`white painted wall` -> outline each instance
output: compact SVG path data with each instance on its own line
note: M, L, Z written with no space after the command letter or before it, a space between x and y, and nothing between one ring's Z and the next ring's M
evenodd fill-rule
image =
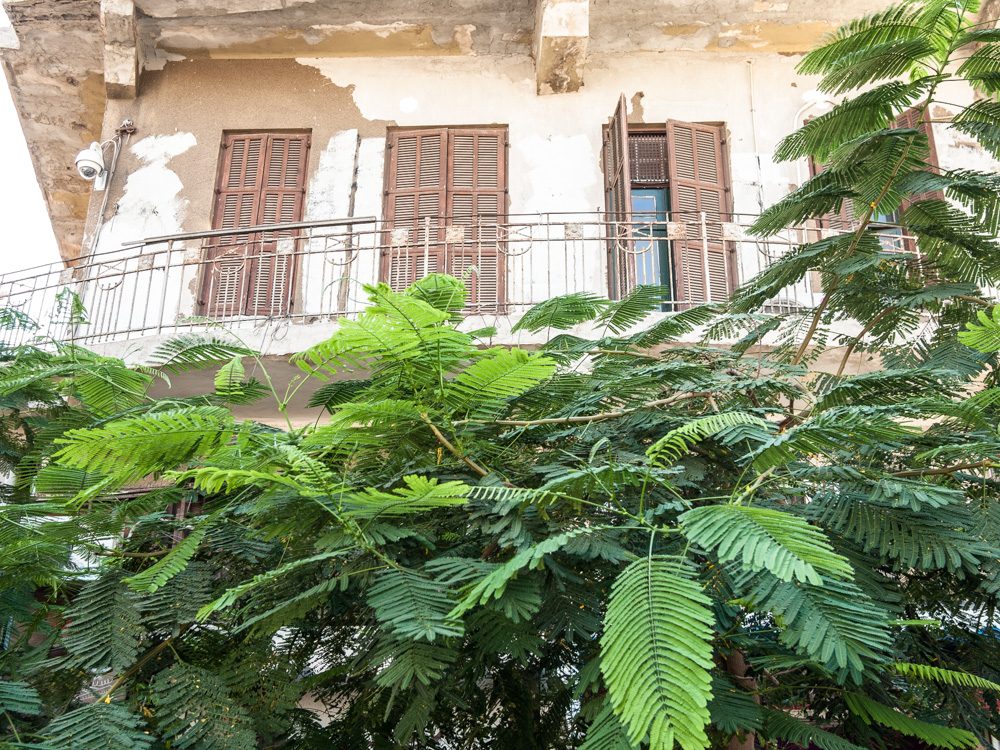
M725 123L735 212L752 215L781 198L808 175L804 164L775 163L771 156L779 141L810 115L819 113L823 97L814 90L815 81L795 74L795 57L757 54L647 53L589 58L585 88L574 94L536 96L533 61L520 57L321 58L300 60L340 87L348 87L364 119L394 122L400 126L502 124L509 126L509 214L551 214L570 223L569 212L600 212L605 208L600 154L602 129L622 93L632 103L641 91L641 121L659 124L669 119ZM188 190L205 190L205 185L182 185L169 160L192 148L216 150L216 143L195 143L192 135L181 132L146 137L130 147L145 165L128 176L125 192L101 236L101 249L116 248L125 239L182 231ZM382 215L385 138L363 137L353 128L336 133L325 143L312 143L320 151L315 172L308 177L305 220L319 220L348 215L356 161L358 166L353 216ZM605 293L604 254L599 242L573 243L558 228L526 256L507 261L508 295L512 300L537 302L552 295L579 290ZM309 314L333 312L343 268L318 251L300 275L298 309ZM994 169L998 166L940 125L935 126L941 166ZM360 252L351 265L350 310L362 306L360 284L378 280L376 253ZM186 276L159 298L155 295L132 306L150 310L177 293L179 309L188 314L194 310L194 283ZM763 255L753 242L740 244L740 278L748 278L762 266ZM273 350L291 351L315 337L307 332L283 334ZM971 101L972 91L954 86L949 101ZM208 100L224 92L198 91L191 94ZM495 324L507 331L509 320L486 320ZM240 122L225 122L219 129L240 128ZM256 323L247 329L267 337ZM314 239L315 251L323 250L322 242ZM301 329L307 320L289 326Z

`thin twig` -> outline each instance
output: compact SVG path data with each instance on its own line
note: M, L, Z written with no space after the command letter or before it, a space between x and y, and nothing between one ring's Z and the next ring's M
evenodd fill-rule
M597 422L629 415L640 410L668 405L695 398L712 396L711 392L694 392L689 394L651 401L634 407L590 415L584 415L565 417L555 417L532 420L468 420L458 421L454 424L474 423L479 424L492 424L504 426L523 427L542 425L567 424L581 424Z
M120 557L143 559L159 557L169 554L172 550L172 549L145 552L130 552L117 550L103 551L93 551L93 553L99 556Z
M489 476L490 472L483 468L470 458L457 449L446 437L429 418L425 412L421 417L428 426L440 444L453 455L464 463L476 473L483 477Z
M115 691L128 679L138 672L143 666L184 634L191 626L190 624L182 627L177 634L169 637L152 648L131 667L115 680L100 700L105 703L109 703Z
M851 342L847 347L836 373L836 377L840 377L843 373L851 356L864 337L883 319L898 308L891 306L884 309L875 316Z
M982 460L982 461L957 464L951 466L934 468L907 470L893 473L893 476L900 477L918 476L939 475L945 475L960 471L984 468L996 468L1000 467L1000 463L992 460Z

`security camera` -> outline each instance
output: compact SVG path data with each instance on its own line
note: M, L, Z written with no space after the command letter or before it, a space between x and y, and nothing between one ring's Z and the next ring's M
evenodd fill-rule
M89 147L79 152L74 161L78 172L83 179L96 182L95 188L99 190L103 189L103 177L106 173L102 145L94 141Z

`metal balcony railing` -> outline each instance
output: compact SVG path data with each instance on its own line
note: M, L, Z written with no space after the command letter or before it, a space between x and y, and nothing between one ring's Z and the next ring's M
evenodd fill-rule
M666 312L705 302L723 302L733 289L797 246L820 238L825 232L815 225L790 228L771 238L755 238L747 231L756 216L691 214L631 215L628 221L616 221L602 213L552 213L496 217L432 217L391 225L370 217L248 227L147 238L71 265L53 264L0 275L0 307L10 308L37 322L38 328L1 332L9 344L35 337L49 337L91 344L185 331L222 323L231 328L275 319L305 324L355 315L367 304L362 285L383 280L399 290L429 272L447 272L466 280L468 315L517 318L529 307L554 296L574 292L619 296L638 284L664 284L674 288L674 299L663 307ZM820 288L808 277L770 302L775 312L815 306ZM910 242L897 227L879 229L885 248L906 251Z

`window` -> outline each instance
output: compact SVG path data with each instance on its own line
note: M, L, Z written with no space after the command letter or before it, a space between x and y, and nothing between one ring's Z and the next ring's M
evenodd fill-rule
M305 179L310 138L307 132L274 132L270 133L225 133L222 142L212 229L233 229L301 221L304 203ZM200 307L203 314L215 317L240 316L276 316L289 314L292 310L296 267L296 233L291 230L227 235L214 239L207 249L201 284Z
M609 226L608 240L609 295L619 299L639 284L659 284L671 289L676 310L700 302L726 300L736 284L732 248L723 240L722 224L730 214L730 191L723 125L669 121L661 126L629 126L626 121L626 103L623 95L605 133L603 152L606 200ZM667 238L670 224L684 225L687 229L677 237Z
M915 202L929 199L944 200L944 194L940 190L916 195L903 201L897 210L890 213L874 213L869 225L881 234L883 246L888 250L901 250L911 251L915 250L912 237L904 237L902 228L898 226L906 209ZM899 115L891 125L892 128L917 128L920 132L916 142L919 147L927 147L927 164L933 171L939 168L935 143L931 124L924 122L920 124L917 110L909 109ZM838 212L828 213L820 219L820 226L825 229L837 231L848 230L854 227L858 218L854 206L850 200L845 200ZM809 159L810 176L814 177L822 171L825 166Z
M499 227L504 223L507 207L506 126L448 127L390 130L387 137L387 166L384 214L389 235L381 262L381 274L393 289L400 290L429 273L444 272L465 279L469 308L487 311L496 311L503 304L505 270L499 245L501 241Z

